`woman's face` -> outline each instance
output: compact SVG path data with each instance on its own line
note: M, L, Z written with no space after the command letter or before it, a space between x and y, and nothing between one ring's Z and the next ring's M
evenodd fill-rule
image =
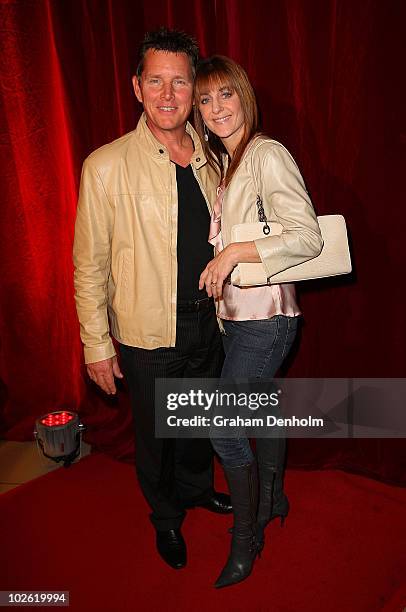
M229 154L232 156L244 133L244 117L240 100L236 92L230 87L226 85L219 85L216 89L212 89L206 92L202 92L200 96L199 108L204 122L210 131L211 131L221 139Z

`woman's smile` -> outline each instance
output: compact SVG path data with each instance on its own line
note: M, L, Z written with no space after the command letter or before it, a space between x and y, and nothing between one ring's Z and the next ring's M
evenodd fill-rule
M244 133L244 116L240 100L238 94L230 87L226 85L209 91L201 95L200 104L200 111L205 124L211 131L221 139L228 152L232 156Z

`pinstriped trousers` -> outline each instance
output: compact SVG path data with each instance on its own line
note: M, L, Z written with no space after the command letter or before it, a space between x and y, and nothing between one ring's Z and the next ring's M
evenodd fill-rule
M203 503L213 495L213 449L209 439L160 439L155 437L155 409L154 405L155 379L169 377L208 378L220 376L223 359L223 351L214 306L198 312L177 314L176 347L150 350L120 345L121 365L130 390L135 436L135 462L138 479L143 493L152 510L150 519L157 530L179 529L185 516L185 506Z

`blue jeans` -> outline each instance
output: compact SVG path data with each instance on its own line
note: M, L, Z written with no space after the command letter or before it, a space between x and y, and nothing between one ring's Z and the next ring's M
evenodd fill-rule
M225 333L223 337L223 344L226 355L222 370L221 377L230 379L241 378L259 379L264 378L269 379L274 377L290 350L296 335L298 323L298 317L289 317L282 315L277 315L267 320L231 321L223 321ZM211 441L215 450L220 457L225 467L236 467L253 462L253 454L247 437L225 438L217 438L211 437Z

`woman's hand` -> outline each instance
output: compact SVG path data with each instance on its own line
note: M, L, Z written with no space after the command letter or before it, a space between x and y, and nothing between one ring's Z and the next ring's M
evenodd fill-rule
M208 264L200 276L199 285L200 290L206 286L207 296L217 298L221 297L223 285L226 279L232 271L235 266L239 263L238 256L238 243L234 243L229 245L219 253Z
M232 243L219 253L207 265L200 277L199 284L200 291L205 286L209 297L219 298L222 294L223 285L226 279L238 263L260 263L261 261L259 254L254 241Z

